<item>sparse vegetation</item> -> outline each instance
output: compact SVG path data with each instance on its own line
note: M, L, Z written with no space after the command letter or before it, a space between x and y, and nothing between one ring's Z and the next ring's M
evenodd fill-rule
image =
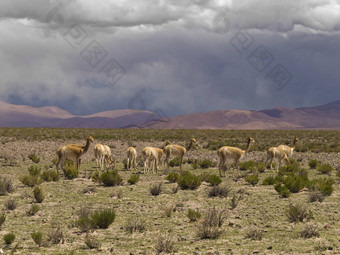
M1 231L2 226L6 220L6 216L3 212L0 216L0 229Z
M221 228L226 218L226 214L225 210L217 210L214 206L213 208L209 208L205 214L203 219L201 223L199 224L197 232L198 237L202 238L203 239L217 239L223 233L223 229Z
M161 182L157 183L153 183L150 187L150 193L152 196L156 196L160 195L161 191L162 191L162 187L163 183Z
M145 221L140 219L140 217L136 216L128 218L125 224L124 228L127 232L131 234L135 232L139 232L141 233L145 231Z
M190 190L197 189L201 184L201 179L197 176L193 174L192 174L188 171L182 171L180 175L177 182L180 188L185 190L186 189L192 189Z
M85 238L85 243L89 249L100 249L101 245L101 242L95 237L88 234L87 234Z
M308 220L313 219L313 215L311 211L308 211L306 207L300 204L295 205L291 204L290 203L289 207L286 212L287 217L290 222L302 222Z
M208 196L211 197L216 197L227 198L231 190L229 187L225 186L215 186L211 188L208 192Z
M170 233L166 233L166 234L159 234L156 240L155 251L156 249L156 254L167 253L165 254L173 253L175 249L174 247L175 241L173 237L172 237Z
M246 237L252 240L262 240L263 235L263 231L255 226L254 226L252 227L251 227L247 233Z
M74 164L75 163L71 160L66 160L65 162L63 171L66 178L70 180L77 178L79 174L79 172Z
M114 209L108 209L98 210L93 213L91 217L91 218L93 225L101 229L106 229L114 222L116 215Z
M43 237L43 236L42 232L36 231L38 232L33 232L31 235L32 240L40 247L42 243Z
M8 245L12 244L15 239L16 236L14 235L16 234L10 233L6 234L3 236L3 239L7 245Z
M308 223L310 224L306 224L303 231L301 231L300 236L304 238L319 237L320 233L319 235L319 229L317 225L313 223Z
M15 210L17 206L17 202L14 200L16 199L10 198L5 202L5 208L8 210Z
M316 169L316 167L321 163L319 161L315 159L311 159L308 163L309 167L312 169Z
M245 177L245 181L252 185L253 186L254 186L259 182L259 178L258 175L251 174L253 175L249 175Z
M326 174L330 175L332 171L334 171L333 167L331 165L327 164L319 164L317 167L317 171L318 171L322 174Z
M44 181L49 182L53 181L57 181L61 178L60 177L56 170L48 170L44 171L41 175L41 177Z
M133 174L131 174L128 180L128 183L132 185L137 183L140 179L139 175Z
M39 205L35 204L32 204L30 208L27 212L27 215L32 216L34 216L40 209Z
M38 203L42 203L45 197L43 193L42 188L38 186L36 186L33 191L33 194L35 199Z
M110 170L112 171L103 172L100 176L100 182L105 186L117 186L122 184L122 179L117 170Z
M208 183L212 186L216 186L220 184L222 181L220 177L214 174L210 175L209 175L208 179Z
M0 177L0 196L5 195L9 194L7 193L12 193L14 190L14 188L11 180L5 177Z
M201 218L201 213L197 210L188 209L188 211L187 215L190 221L193 222L194 222Z
M171 172L167 175L166 180L170 181L169 182L173 183L177 182L178 178L179 178L179 174L176 172L173 171Z
M37 164L38 163L40 162L40 158L34 153L32 153L28 155L28 157L31 161L32 159L32 162Z

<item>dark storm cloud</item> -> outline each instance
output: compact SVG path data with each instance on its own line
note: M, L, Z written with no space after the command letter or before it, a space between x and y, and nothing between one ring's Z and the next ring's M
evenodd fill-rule
M14 103L22 103L35 106L56 105L76 114L86 114L100 111L130 107L164 112L168 116L193 112L233 108L263 109L279 105L294 107L320 104L337 99L340 91L338 84L340 78L336 71L340 61L338 49L339 41L340 8L339 1L189 1L159 1L153 0L140 2L130 1L38 1L2 0L0 4L0 99ZM82 53L85 47L95 39L106 52L102 62L92 67ZM292 75L291 81L281 90L274 89L276 85L267 75L278 64L282 64ZM273 59L268 67L259 72L248 58L259 46L269 52ZM127 71L118 82L111 84L107 75L101 69L109 59L114 59ZM254 41L248 49L240 53L233 46L233 39L237 33L248 33ZM76 45L66 39L75 24L87 34L83 41Z

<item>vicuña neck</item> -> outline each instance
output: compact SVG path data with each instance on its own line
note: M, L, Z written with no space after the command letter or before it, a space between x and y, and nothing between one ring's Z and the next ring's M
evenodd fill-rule
M250 141L249 139L247 145L245 149L245 154L247 154L250 148Z

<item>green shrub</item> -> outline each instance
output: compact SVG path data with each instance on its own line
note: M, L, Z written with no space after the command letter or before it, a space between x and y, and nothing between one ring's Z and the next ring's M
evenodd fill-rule
M256 164L258 165L256 166L258 171L260 172L258 173L264 173L265 171L265 163L264 162L260 162Z
M317 171L318 171L322 174L329 174L327 175L332 174L330 173L334 170L332 166L328 164L319 164L317 167Z
M154 183L151 185L149 191L150 189L150 194L154 196L156 196L160 195L160 194L162 190L162 182L158 182L160 183Z
M194 169L198 169L200 167L196 162L192 162L191 165L192 168Z
M20 176L19 179L23 184L27 186L34 187L36 185L42 184L41 183L41 178L38 176L26 175L22 175L24 176Z
M216 166L214 165L216 164L209 159L202 159L204 160L200 160L196 163L203 169L206 169L212 167Z
M278 172L280 176L281 175L287 175L291 173L297 173L299 170L300 169L298 165L294 164L290 164L292 165L284 166L280 167Z
M190 190L197 189L201 184L201 179L197 176L193 174L192 174L188 171L182 171L180 175L177 182L178 184L181 189L192 189Z
M0 231L2 227L2 226L6 220L6 216L3 212L0 217Z
M263 180L262 185L273 185L277 183L277 182L274 176L269 176L267 177Z
M78 177L79 173L78 169L76 167L73 162L74 161L68 160L70 161L66 161L64 162L68 162L68 163L64 165L64 169L63 170L64 174L67 179L71 180Z
M229 193L230 193L231 189L226 186L213 186L208 192L208 196L211 197L220 197L224 198L228 197Z
M7 195L5 194L12 193L14 190L14 188L11 180L5 177L0 177L0 196L3 195Z
M5 234L3 237L4 240L7 245L12 244L15 239L15 235L12 233L7 233L9 234Z
M39 186L36 186L33 191L33 194L35 199L38 203L42 203L42 201L43 201L45 197L42 190Z
M177 157L173 158L173 159L169 161L169 166L172 167L179 166L180 162L178 157Z
M95 228L94 222L92 220L89 215L83 215L85 216L80 216L76 222L76 226L83 232L87 232Z
M250 161L241 162L239 165L239 169L242 170L249 170L253 171L257 170L256 162L252 161L254 160L248 160Z
M291 193L286 186L285 186L280 183L278 183L274 185L274 189L279 193L281 197L286 198L290 197Z
M102 229L106 229L114 222L116 215L114 209L103 209L105 210L100 210L93 213L91 217L91 218L93 225L97 227Z
M34 204L32 204L30 208L27 212L27 215L32 216L36 214L40 209L40 207L38 205Z
M208 183L212 186L218 186L222 181L222 179L218 176L214 174L212 175L210 175L208 179Z
M41 231L40 233L39 231L37 232L33 232L31 235L31 237L36 244L40 247L42 243L42 239L43 235Z
M188 217L191 222L197 221L197 220L201 218L201 214L198 210L196 211L197 210L188 209L187 217Z
M201 181L208 182L209 182L210 174L206 172L204 172L200 174L199 177L201 180Z
M95 171L94 173L93 171L92 177L92 181L96 183L100 183L100 172L99 171Z
M254 186L259 182L259 178L258 175L249 175L245 177L245 181L252 185L253 186Z
M40 167L35 165L31 165L28 169L29 174L32 176L39 176L41 171L41 168Z
M16 209L17 205L16 201L12 198L9 198L5 203L5 205L6 209L11 210L12 210Z
M290 192L295 193L297 193L305 187L308 183L308 179L305 178L305 177L292 174L290 174L284 179L284 183L287 188L288 188Z
M122 179L119 174L117 170L110 170L112 171L103 172L100 176L100 182L105 186L117 186L122 184Z
M290 222L302 222L306 220L309 220L313 218L313 215L311 211L308 211L306 207L299 204L296 205L290 204L288 210L287 208L286 215L287 217Z
M324 196L330 196L333 192L333 188L334 180L331 178L319 178L321 179L316 179L309 181L308 185L308 189L311 191L319 190Z
M315 159L311 159L308 163L309 167L312 169L317 169L315 168L319 165L319 161Z
M48 171L44 171L41 175L41 177L44 181L49 182L53 181L57 181L61 178L60 177L56 170L46 170Z
M32 160L33 163L39 163L40 162L40 158L34 153L32 153L28 155L28 158Z
M167 175L166 180L167 180L172 183L178 182L177 181L179 177L179 174L177 172L173 172L173 171L171 172Z
M128 183L132 185L137 183L140 179L139 175L133 174L131 174L128 180Z

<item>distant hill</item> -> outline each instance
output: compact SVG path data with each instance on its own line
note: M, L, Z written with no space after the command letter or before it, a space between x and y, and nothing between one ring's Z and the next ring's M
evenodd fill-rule
M148 111L134 110L129 109L108 111L82 116L77 116L70 113L57 107L51 106L37 108L24 105L14 105L0 101L0 127L69 127L78 128L82 127L87 128L140 128L163 129L331 129L340 130L340 100L320 106L299 108L294 109L279 107L259 111L245 110L222 110L182 115L167 119L163 119L157 114Z
M78 128L82 127L91 128L117 128L136 127L149 121L155 119L160 119L160 116L154 113L148 111L134 110L118 110L102 112L84 116L79 116L73 115L68 112L57 107L50 106L37 108L24 105L14 105L0 101L0 126L3 127L69 127Z

